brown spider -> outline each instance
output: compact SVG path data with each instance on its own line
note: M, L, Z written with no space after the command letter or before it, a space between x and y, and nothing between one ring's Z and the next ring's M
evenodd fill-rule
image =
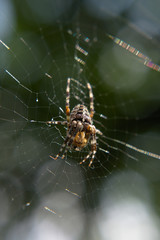
M68 150L68 148L72 148L78 151L82 150L90 141L91 146L91 150L89 153L80 163L81 164L84 162L91 156L89 167L91 166L95 157L97 147L96 134L98 134L102 135L101 131L97 130L93 123L92 119L94 114L94 110L93 95L91 85L87 82L87 87L89 91L90 105L90 114L86 106L79 104L74 107L70 115L70 109L69 105L70 101L70 82L71 78L68 78L67 82L66 93L66 117L67 121L49 121L46 123L50 124L54 124L67 125L67 134L63 144L55 158L51 156L49 156L55 160L59 157L63 150L64 150L64 152L61 158L64 159L65 155Z

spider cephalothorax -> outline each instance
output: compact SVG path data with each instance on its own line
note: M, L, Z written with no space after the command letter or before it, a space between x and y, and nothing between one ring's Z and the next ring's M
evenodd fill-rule
M69 148L73 148L77 151L83 150L82 149L90 142L91 146L91 150L89 153L80 163L81 164L84 162L91 156L91 159L89 165L90 167L95 157L97 147L96 134L96 133L102 135L102 134L93 124L92 117L93 119L94 112L93 95L91 86L88 82L87 85L89 91L90 105L90 114L86 106L79 104L74 107L70 114L69 102L70 98L70 79L69 77L67 81L66 94L66 115L67 121L49 121L46 123L52 124L56 124L67 125L67 134L64 142L61 147L59 152L56 156L55 158L51 156L51 158L56 159L60 156L60 154L64 151L62 158L64 158L66 153L67 152Z

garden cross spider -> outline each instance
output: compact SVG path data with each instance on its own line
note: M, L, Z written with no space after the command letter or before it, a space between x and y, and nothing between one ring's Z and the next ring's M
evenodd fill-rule
M63 154L61 158L63 159L69 148L72 148L78 151L82 150L90 141L91 147L91 149L89 153L80 163L80 164L84 163L87 159L91 157L89 164L89 168L90 167L94 160L96 152L97 147L96 134L98 134L102 135L101 131L97 130L93 123L92 119L94 114L94 110L93 95L91 85L87 82L87 87L89 91L90 105L90 114L86 106L79 104L74 107L70 115L70 106L69 108L70 100L70 81L74 79L68 78L67 82L66 93L66 121L49 121L46 123L50 124L54 124L67 125L67 134L63 144L62 145L60 149L58 155L57 153L56 157L49 156L55 160L60 156L63 151Z

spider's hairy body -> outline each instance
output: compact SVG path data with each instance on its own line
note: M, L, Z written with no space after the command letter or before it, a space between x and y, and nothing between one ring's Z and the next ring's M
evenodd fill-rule
M68 78L67 82L66 93L66 121L49 121L46 123L52 124L56 124L67 125L67 134L63 144L55 158L51 156L51 158L55 159L56 160L61 154L64 150L64 152L61 158L63 159L69 148L73 148L77 151L79 151L86 147L89 142L91 146L91 149L87 156L79 163L81 164L91 157L91 159L89 165L90 167L94 159L97 148L96 134L98 134L102 135L102 134L93 124L94 109L93 96L91 85L87 82L87 87L89 91L90 105L90 111L88 111L87 107L84 105L80 104L76 105L70 113L70 109L69 105L70 99L70 84L71 78Z
M90 129L89 125L92 124L92 121L88 110L86 106L78 104L73 109L70 116L69 128L68 130L70 135L74 137L73 139L72 146L75 150L79 151L87 145L90 137ZM75 133L75 129L77 129L76 136Z
M78 120L84 123L92 124L92 121L88 110L86 106L78 104L78 105L75 106L72 111L70 117L70 122L74 121L74 120L78 121Z

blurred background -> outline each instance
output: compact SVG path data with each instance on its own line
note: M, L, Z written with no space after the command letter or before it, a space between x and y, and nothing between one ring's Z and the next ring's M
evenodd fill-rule
M144 65L146 59L160 65L160 2L156 0L152 1L118 0L82 0L56 0L38 1L0 0L0 152L0 233L1 239L9 240L20 239L30 240L35 239L42 240L52 239L133 240L160 240L160 190L160 147L160 127L159 123L160 115L160 73ZM78 165L90 151L89 145L81 152L68 151L67 156L63 159L54 160L49 156L56 156L66 136L66 128L62 126L51 126L45 122L52 120L65 120L65 99L66 83L68 77L72 78L71 84L70 109L79 103L85 104L89 109L89 97L86 85L89 81L93 88L95 109L94 124L104 135L97 138L97 152L92 167L88 167L89 161L82 165ZM127 43L126 48L132 46L145 55L145 59L140 58L118 45L118 38ZM116 37L115 42L109 35Z

